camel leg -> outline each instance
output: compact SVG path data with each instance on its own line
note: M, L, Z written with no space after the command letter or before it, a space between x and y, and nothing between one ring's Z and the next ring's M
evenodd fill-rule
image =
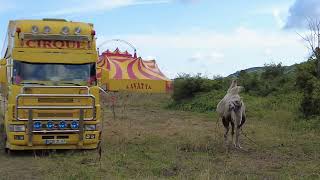
M236 134L235 147L238 148L242 148L240 145L239 140L240 132L240 128L236 127Z
M229 127L227 127L226 129L225 127L224 141L227 146L228 143L228 137Z
M234 129L235 125L237 128L237 111L236 113L233 109L233 111L231 111L231 118L232 132L232 142L235 147L237 146L237 135L234 141ZM237 131L236 132L237 134Z
M232 130L231 128L232 131L231 132L232 142L235 146L234 137L234 130L235 126L233 121L231 121L231 126Z
M236 118L236 134L235 147L237 148L241 148L239 141L240 131L240 124L242 119L242 115L241 111L237 113Z
M222 121L225 128L224 139L225 145L229 144L228 143L228 137L229 127L229 123L227 119L228 118L222 117Z

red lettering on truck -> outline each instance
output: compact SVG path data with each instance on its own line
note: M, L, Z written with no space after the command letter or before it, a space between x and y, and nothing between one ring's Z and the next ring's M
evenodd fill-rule
M63 49L86 49L85 43L81 43L80 41L72 41L54 40L24 40L26 41L22 41L24 46L28 48L38 48Z
M35 43L34 45L35 42L31 40L27 41L26 40L26 44L28 47L35 48Z
M58 41L53 41L53 46L59 49L61 49L65 46L65 42L64 41L56 40Z

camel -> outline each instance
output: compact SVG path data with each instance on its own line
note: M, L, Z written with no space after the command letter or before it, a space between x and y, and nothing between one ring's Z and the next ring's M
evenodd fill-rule
M220 117L225 128L224 141L227 146L228 140L229 125L231 124L232 132L231 130L232 139L232 143L233 141L235 147L237 148L241 148L239 141L240 131L240 129L245 122L246 121L245 106L239 94L243 88L244 87L238 86L237 85L237 81L233 80L227 92L227 93L222 100L218 103L217 107L217 111ZM236 136L234 142L234 129L235 131Z

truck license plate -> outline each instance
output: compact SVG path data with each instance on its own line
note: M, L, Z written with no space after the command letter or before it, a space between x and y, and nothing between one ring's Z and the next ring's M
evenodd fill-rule
M66 144L66 140L62 139L47 139L46 141L45 139L45 144Z

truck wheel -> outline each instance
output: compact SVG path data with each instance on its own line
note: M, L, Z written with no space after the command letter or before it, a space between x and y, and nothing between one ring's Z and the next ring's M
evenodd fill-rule
M4 150L7 155L12 155L12 151L8 148L7 147L6 143L7 145L7 138L5 137L4 140L4 144L3 142L4 148ZM7 135L3 135L5 136Z
M9 148L5 148L5 153L10 156L12 153L10 149Z
M6 139L6 133L4 132L4 128L3 124L0 124L0 141L1 149L3 146L4 150L6 147L6 143L5 145Z

